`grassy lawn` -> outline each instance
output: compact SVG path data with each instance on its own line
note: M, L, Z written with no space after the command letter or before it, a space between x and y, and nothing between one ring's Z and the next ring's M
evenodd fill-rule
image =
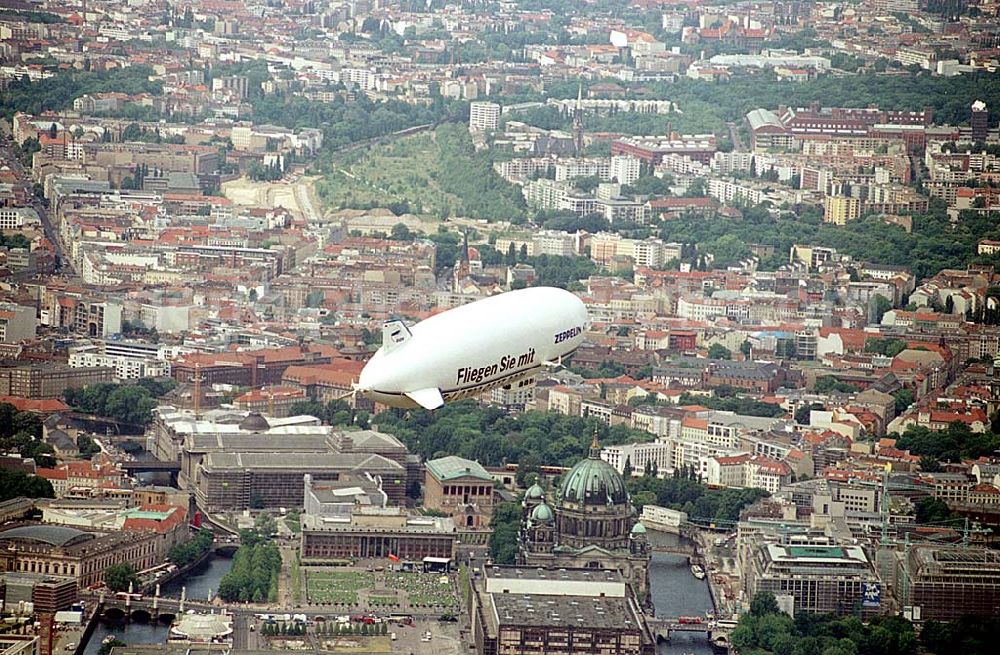
M438 574L381 572L309 570L304 572L306 596L309 601L314 603L356 606L359 601L359 592L369 591L366 601L371 607L401 607L408 603L416 608L427 608L437 610L457 610L458 602L451 580ZM295 579L302 579L297 575L300 571L297 562L293 568L292 594L297 601L302 587L296 587Z
M293 533L297 534L301 534L301 524L300 519L297 515L295 516L287 516L284 520L286 525Z
M455 606L455 597L450 582L441 582L442 576L435 574L413 573L391 573L386 575L386 586L405 591L409 601L415 607L450 608Z
M340 604L356 605L358 601L357 591L374 587L376 577L370 573L358 571L331 571L315 572L311 571L306 574L306 588L308 599L312 602L327 604L331 603Z
M439 153L433 133L423 133L388 144L375 147L363 154L353 155L349 159L334 164L335 171L316 184L317 193L328 206L339 208L385 207L391 204L408 203L410 213L441 216L444 211L462 205L459 198L444 191L434 179L439 174L438 165Z
M392 607L399 606L401 603L400 599L395 596L368 596L368 604L374 607Z
M497 175L487 154L475 151L467 127L456 125L441 125L435 131L418 134L368 149L349 153L331 163L331 172L316 183L317 194L328 207L367 209L375 207L388 208L397 214L408 213L442 219L454 216L492 220L507 220L524 216L524 202L520 191Z

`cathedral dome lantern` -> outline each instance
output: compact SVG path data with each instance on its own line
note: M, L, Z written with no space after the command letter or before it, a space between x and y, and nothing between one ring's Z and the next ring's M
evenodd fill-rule
M535 505L545 500L545 491L540 484L536 483L530 486L526 492L524 492L524 502L525 506L530 506Z
M578 463L564 476L560 489L560 501L585 505L628 505L629 501L627 488L623 476L609 464L600 458L600 446L595 434L588 458Z

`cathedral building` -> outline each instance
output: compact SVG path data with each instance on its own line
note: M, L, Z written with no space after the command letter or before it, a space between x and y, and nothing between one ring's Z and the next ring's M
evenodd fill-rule
M633 588L639 599L646 604L649 600L648 570L651 554L644 526L639 523L622 475L600 457L600 447L595 436L588 458L580 462L564 475L555 497L550 502L541 486L535 484L525 493L518 564L551 569L570 568L617 569Z

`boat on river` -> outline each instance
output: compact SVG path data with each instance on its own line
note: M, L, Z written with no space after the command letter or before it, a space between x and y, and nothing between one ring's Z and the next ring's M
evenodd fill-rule
M704 579L706 577L706 573L703 567L698 564L694 564L690 566L692 574L694 575L694 577L700 580Z

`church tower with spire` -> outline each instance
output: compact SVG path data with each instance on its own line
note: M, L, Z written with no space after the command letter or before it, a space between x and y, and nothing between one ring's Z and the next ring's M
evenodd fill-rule
M582 153L584 148L583 125L582 92L582 82L578 87L578 95L573 115L573 129L575 148L578 153Z

